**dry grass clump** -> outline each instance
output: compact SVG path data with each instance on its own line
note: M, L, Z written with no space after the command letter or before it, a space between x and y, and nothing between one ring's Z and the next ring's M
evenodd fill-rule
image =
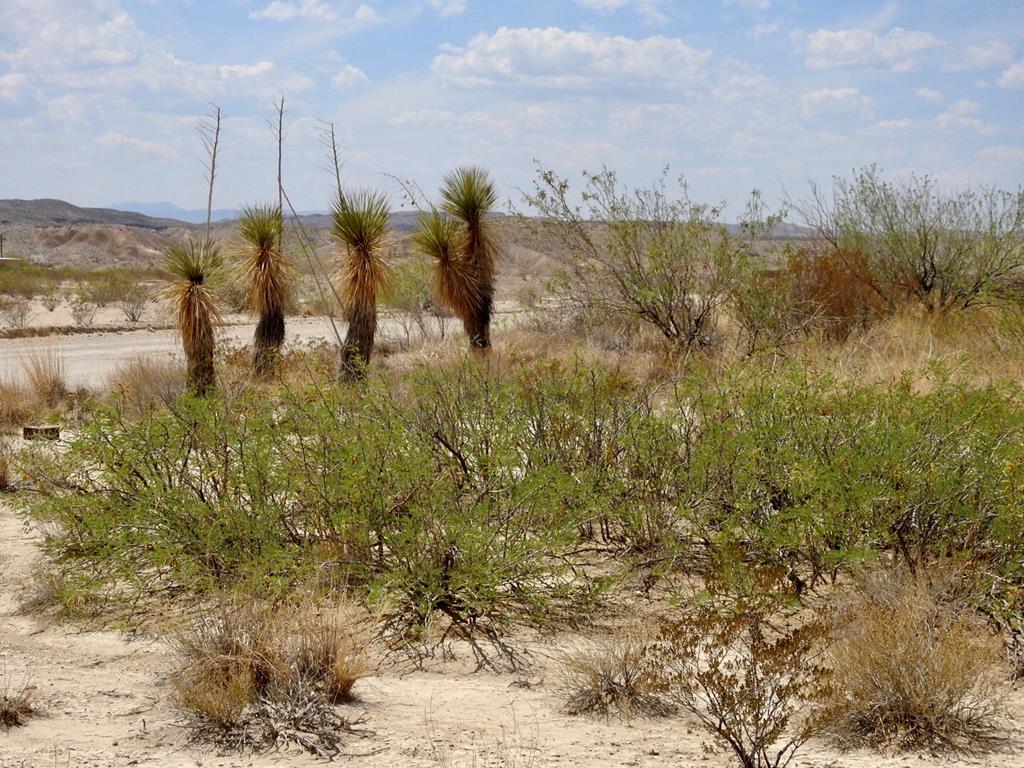
M646 657L647 643L645 638L635 633L626 633L620 636L609 638L590 647L569 653L564 657L562 665L562 693L565 711L570 715L594 714L606 717L616 714L626 717L637 716L665 716L675 712L675 707L663 699L661 681L653 674Z
M144 413L176 400L185 391L185 369L180 363L167 359L152 359L140 355L118 367L111 376L108 387L111 392L116 394L129 406L139 413Z
M7 430L21 426L29 417L34 406L33 399L25 387L11 380L0 381L0 431Z
M353 610L337 605L324 606L305 601L289 607L273 608L251 602L237 602L196 623L177 639L185 663L173 680L176 697L196 738L230 748L258 750L295 744L320 757L331 757L339 753L343 734L352 733L359 720L348 720L334 709L334 704L353 700L353 685L370 671L362 625Z
M23 369L28 382L29 389L38 401L48 407L54 407L61 403L67 396L68 390L63 360L57 351L52 348L45 348L32 353L23 364Z
M8 491L12 488L11 469L11 448L2 440L0 440L0 492Z
M880 574L868 581L861 594L842 610L836 642L831 651L833 675L833 700L825 707L831 733L844 744L969 753L990 749L1000 740L1000 680L1005 677L1000 643L960 597L955 578Z
M3 688L0 692L0 724L6 732L13 727L23 726L36 712L32 704L31 688L25 683L13 688L9 678L5 678Z

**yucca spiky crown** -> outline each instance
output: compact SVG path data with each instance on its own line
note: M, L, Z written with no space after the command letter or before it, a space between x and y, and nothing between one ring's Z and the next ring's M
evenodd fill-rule
M332 230L333 237L346 248L340 273L347 312L363 311L376 306L377 293L385 288L388 278L388 268L381 253L387 245L390 222L390 208L387 196L378 192L367 190L340 193L332 212L333 223Z
M237 278L246 291L246 300L250 311L260 315L283 312L290 296L291 265L281 249L283 218L280 207L267 205L254 205L243 208L238 224L238 233L241 243L238 247L239 264Z
M164 268L170 277L164 291L175 315L180 333L186 347L197 342L203 336L211 332L212 325L220 322L221 316L218 299L210 284L222 275L223 259L219 247L210 240L204 240L172 245L165 254Z
M412 237L413 246L418 252L435 260L435 290L438 300L462 319L469 317L480 304L482 285L481 275L473 260L466 255L466 235L463 224L457 220L438 211L434 211L420 216L419 227Z

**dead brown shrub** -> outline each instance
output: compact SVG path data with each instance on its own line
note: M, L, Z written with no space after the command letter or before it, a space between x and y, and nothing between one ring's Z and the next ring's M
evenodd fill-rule
M792 286L794 307L804 308L809 320L813 320L831 338L842 340L858 329L866 328L879 318L892 313L895 301L885 294L873 275L868 255L856 252L838 252L830 250L813 251L801 249L790 255L785 272Z
M3 687L0 691L0 724L6 732L13 727L23 726L36 712L32 704L32 692L27 682L14 687L10 678L5 675Z
M782 584L773 577L752 590L748 588L731 593L721 592L689 610L683 618L665 623L657 640L648 647L647 657L653 673L662 677L665 698L698 718L713 737L717 745L732 752L742 768L784 768L819 727L809 705L827 695L829 672L818 659L827 630L822 621L796 622L793 616L780 615L777 595L772 592Z
M991 749L1000 739L1000 681L1005 677L1000 644L964 599L955 577L880 573L868 580L856 598L840 611L830 656L834 674L833 698L824 709L830 732L843 744L970 753Z
M308 601L277 608L239 599L197 622L176 641L185 661L173 680L176 698L196 738L234 749L261 749L292 743L324 758L338 754L343 734L352 732L359 720L349 721L334 710L333 704L353 700L352 686L370 670L365 650L366 636L354 611L343 605L321 605Z
M0 382L0 432L8 432L18 429L29 420L36 405L35 400L24 386L9 380Z
M667 716L676 709L662 697L661 679L652 672L647 662L647 640L636 633L627 633L607 639L587 648L568 653L562 661L562 694L565 712L572 715L594 714L606 717L616 714L626 717L639 716Z

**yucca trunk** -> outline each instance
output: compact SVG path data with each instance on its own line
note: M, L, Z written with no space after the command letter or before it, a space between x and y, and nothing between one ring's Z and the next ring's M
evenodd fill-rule
M355 380L365 376L365 369L371 359L374 346L377 323L376 305L357 304L346 311L346 317L348 328L342 351L340 375L347 380Z
M486 350L491 347L490 336L490 324L493 311L493 284L483 283L480 288L481 295L475 305L463 319L463 326L469 340L471 348L478 350Z
M189 389L199 396L205 396L215 385L214 350L214 333L213 320L205 308L205 298L199 295L204 290L201 283L193 283L188 290L188 295L182 303L182 311L190 316L186 323L179 323L179 327L188 328L182 335L183 348L187 364L187 382Z
M342 346L339 375L344 380L352 381L363 377L372 355L377 324L377 301L379 292L387 287L389 270L381 252L385 244L390 220L388 200L384 194L367 191L359 191L352 193L341 193L334 207L332 235L344 247L340 276L344 313L348 326L346 339Z
M254 338L253 369L258 376L265 376L273 372L276 368L285 337L285 318L283 310L276 308L261 315L256 327Z

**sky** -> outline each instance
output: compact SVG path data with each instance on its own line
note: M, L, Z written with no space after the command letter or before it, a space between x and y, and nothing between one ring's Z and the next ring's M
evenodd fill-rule
M583 169L613 168L627 185L650 183L665 168L688 179L694 198L740 210L751 189L761 189L770 201L806 193L809 179L821 183L875 162L890 176L929 172L950 188L990 185L1016 190L1024 180L1024 3L1019 0L385 0L0 0L0 198L62 198L81 205L166 201L188 208L205 207L204 153L194 124L215 103L223 109L222 151L214 204L219 208L275 199L276 147L268 122L276 98L286 99L284 186L299 209L327 209L333 182L318 131L319 120L333 121L343 149L345 184L383 189L401 203L395 176L433 191L446 171L466 163L491 168L504 198L519 206L539 165L578 180Z

